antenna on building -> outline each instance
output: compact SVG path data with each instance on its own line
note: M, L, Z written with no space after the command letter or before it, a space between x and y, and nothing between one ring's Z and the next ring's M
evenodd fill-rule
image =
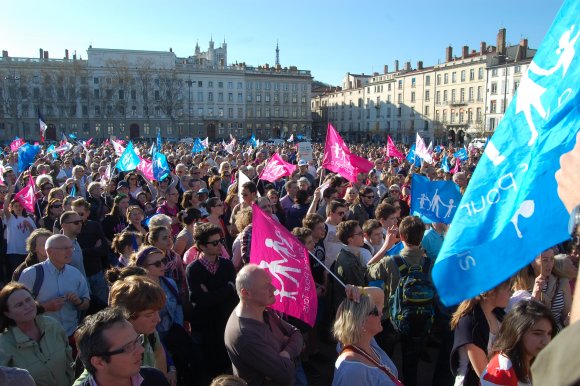
M279 48L278 41L277 39L276 52L276 58L275 62L276 66L279 66L280 65L279 56Z

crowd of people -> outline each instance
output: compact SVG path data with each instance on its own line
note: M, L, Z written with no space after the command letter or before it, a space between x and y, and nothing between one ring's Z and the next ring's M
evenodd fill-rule
M151 180L138 170L120 172L114 168L120 155L110 143L94 143L59 153L40 152L31 166L19 172L17 153L6 150L0 156L3 177L0 186L1 226L4 236L0 241L0 384L73 385L308 385L308 361L319 357L334 365L333 385L538 385L533 367L544 373L551 371L534 360L553 338L575 321L572 298L579 265L578 242L572 239L546 250L512 279L455 307L445 307L439 300L429 275L449 227L442 223L427 224L410 212L412 175L417 172L431 179L453 181L463 194L482 153L480 149L468 149L468 158L452 173L440 164L444 156L454 166L454 147L441 147L431 163L418 166L408 160L389 157L384 147L370 144L351 145L351 151L373 162L373 168L352 182L321 167L323 145L313 144L313 154L300 154L292 143L228 149L219 144L195 154L187 143L165 143L158 151L164 153L171 171L162 181ZM253 204L290 231L310 251L310 266L318 300L316 324L312 327L298 319L274 311L269 307L276 302L276 290L268 271L251 262ZM293 174L271 182L259 178L273 153L297 167ZM34 207L31 211L17 194L32 183L36 189ZM419 373L420 361L432 362L432 380ZM134 143L140 156L149 158L150 143ZM321 345L337 345L333 358L325 358ZM398 149L405 155L410 149L401 145ZM417 295L416 303L404 300ZM240 183L241 172L249 181ZM392 360L400 350L400 362Z

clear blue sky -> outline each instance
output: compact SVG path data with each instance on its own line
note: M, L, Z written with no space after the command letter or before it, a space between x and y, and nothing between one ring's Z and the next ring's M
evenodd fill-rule
M275 64L275 41L279 41L281 66L296 65L299 69L310 70L316 80L338 85L346 72L363 73L381 72L385 63L392 69L395 58L402 63L410 60L414 65L421 59L426 67L444 59L446 45L451 44L458 56L464 44L478 50L480 41L495 45L497 30L502 27L507 28L507 43L517 44L522 37L528 38L530 47L538 48L561 4L562 0L421 0L417 1L369 0L352 1L330 0L258 1L144 0L56 1L20 0L5 1L1 8L0 49L9 51L10 56L37 57L39 47L49 51L52 58L62 58L66 48L86 58L86 50L91 43L96 48L168 50L171 46L179 57L192 56L197 40L204 52L212 35L215 43L228 42L228 62L245 62L250 65Z

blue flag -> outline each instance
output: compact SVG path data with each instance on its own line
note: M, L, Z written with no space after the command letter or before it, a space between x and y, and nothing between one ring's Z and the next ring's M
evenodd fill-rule
M521 82L517 94L488 144L460 204L433 269L432 276L443 303L449 305L471 298L500 284L531 262L542 251L570 238L567 227L570 215L558 194L558 185L554 175L560 168L560 157L573 148L580 121L580 59L577 54L579 50L580 1L565 1Z
M462 196L458 187L453 181L430 181L428 178L418 174L414 174L412 178L411 191L411 214L423 216L432 222L437 222L449 224L452 220Z
M450 171L450 169L447 155L444 155L441 161L441 168L442 168L444 172L449 173Z
M123 172L126 171L130 171L136 169L140 162L140 158L136 153L133 146L132 142L129 142L123 153L117 162L116 167L119 171Z
M407 159L410 163L415 165L416 167L420 167L421 165L421 158L417 156L415 156L415 144L413 144L410 149L408 154L407 155Z
M438 146L435 146L434 151L433 149L434 153L439 153L443 150L442 149L440 145L436 145Z
M198 138L196 138L192 148L192 152L194 153L198 153L203 151L205 148L201 142L202 141Z
M77 139L76 135L71 133L71 134L68 135L70 139L71 138L72 140L76 140Z
M73 183L69 196L74 197L76 196L76 184Z
M156 149L157 151L161 151L162 149L162 139L160 133L160 131L157 131L156 144Z
M40 145L31 145L26 143L18 148L18 171L21 172L25 171L27 169L34 163L36 155L40 152Z
M404 246L402 242L401 243L400 241L395 244L386 252L386 256L394 256L399 255L402 250Z
M455 158L457 158L462 162L467 160L468 158L468 154L465 148L461 148L461 149L457 151L453 154Z
M252 135L248 142L254 147L257 147L257 142L253 133Z
M156 152L153 157L152 163L153 173L155 180L160 181L169 176L170 170L166 157L163 153Z

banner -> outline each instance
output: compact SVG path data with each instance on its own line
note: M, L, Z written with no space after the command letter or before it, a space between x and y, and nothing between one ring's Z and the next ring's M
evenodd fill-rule
M313 160L313 155L312 144L309 142L300 142L298 143L297 144L297 150L300 156L300 159L307 161L309 161Z
M255 203L252 207L253 212L250 263L256 264L268 271L272 277L272 283L276 288L275 292L276 302L270 307L275 310L297 318L314 327L317 311L317 302L316 287L311 273L308 253L304 245L283 226L262 211Z
M411 188L411 214L425 217L431 222L450 223L457 209L462 197L458 186L453 181L430 181L427 177L417 174L413 174Z
M334 127L329 123L328 125L324 156L323 158L322 167L337 173L351 182L356 182L358 173L368 173L374 166L374 164L366 159L352 154Z
M274 182L279 179L285 176L289 176L293 174L297 167L296 165L293 165L286 162L276 153L272 155L272 156L265 168L263 170L260 179L265 180L270 182Z
M517 93L487 146L472 177L447 234L433 269L432 276L443 303L449 305L471 298L500 284L527 265L542 251L570 238L568 227L570 214L558 193L558 185L555 176L560 168L560 157L573 149L580 126L580 59L577 54L580 49L580 1L565 1L526 73L522 76Z
M405 157L396 147L393 141L390 136L388 136L387 145L387 156L396 158L400 160L404 159Z

